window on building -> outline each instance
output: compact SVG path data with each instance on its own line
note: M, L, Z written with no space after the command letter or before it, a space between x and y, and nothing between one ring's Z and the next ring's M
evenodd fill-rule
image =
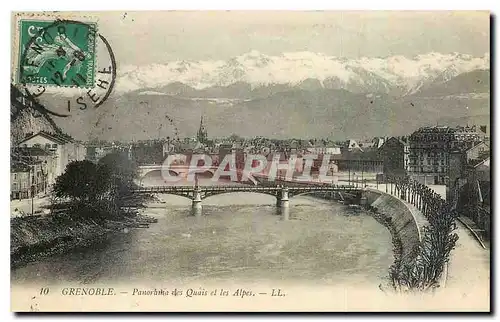
M50 143L46 143L45 146L46 149L48 149L52 146L51 145Z
M52 144L52 148L56 148L59 146L56 144Z
M13 191L17 191L18 189L18 184L17 183L13 183L12 185L12 189Z
M17 174L15 172L14 176L14 180L17 180Z
M42 146L38 143L36 143L32 145L34 146L32 147L36 147L39 148Z

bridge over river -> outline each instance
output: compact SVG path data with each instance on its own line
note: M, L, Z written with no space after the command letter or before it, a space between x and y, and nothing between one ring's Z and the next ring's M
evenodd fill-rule
M315 193L322 193L333 199L344 200L348 199L362 201L362 189L357 187L341 185L321 184L311 185L298 183L294 184L267 186L253 186L249 185L235 186L226 186L222 185L216 186L162 186L140 187L133 190L133 193L143 193L152 194L156 193L177 195L192 199L192 204L193 214L201 214L202 206L202 200L211 196L222 194L240 192L247 192L271 195L276 197L276 206L286 211L289 206L289 198L300 195Z
M203 175L209 177L213 177L217 170L217 166L214 166L203 169L201 172L199 168L192 168L188 165L172 165L168 167L161 165L142 165L138 167L138 171L139 181L142 181L148 175L155 172L160 173L163 178L167 176L173 178L172 182L180 180L183 178L190 177L190 175L192 179L197 176ZM254 173L251 173L242 169L236 169L236 173L238 177L245 176L245 184L252 184L256 185L260 183L259 182L256 177L259 176Z

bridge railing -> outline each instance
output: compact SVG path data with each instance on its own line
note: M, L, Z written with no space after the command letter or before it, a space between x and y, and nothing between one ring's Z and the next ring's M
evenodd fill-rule
M237 192L252 191L267 191L280 190L284 188L288 189L290 191L359 191L363 189L352 186L325 184L323 185L315 185L313 186L309 185L287 186L282 185L264 186L213 186L197 187L203 191L233 191ZM143 192L147 193L162 192L166 193L169 192L190 192L194 190L194 187L190 186L153 186L149 187L138 187L132 191L138 193Z

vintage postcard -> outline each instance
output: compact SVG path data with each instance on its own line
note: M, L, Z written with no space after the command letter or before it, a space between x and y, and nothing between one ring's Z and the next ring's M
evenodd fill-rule
M491 178L490 174L490 12L456 11L165 11L39 12L12 12L10 143L10 224L11 310L17 312L202 312L297 312L490 311Z

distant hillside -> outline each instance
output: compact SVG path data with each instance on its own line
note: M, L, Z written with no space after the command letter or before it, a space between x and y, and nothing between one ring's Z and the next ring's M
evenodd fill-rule
M13 145L25 138L28 134L43 131L51 133L63 133L61 129L56 124L52 118L40 107L26 99L20 99L24 96L16 87L11 85L11 111L10 115L11 133L10 139L11 145Z
M358 94L343 90L324 89L316 90L292 90L276 93L264 98L248 100L229 100L217 99L201 100L144 92L140 95L135 93L113 96L96 110L75 111L70 118L54 118L58 125L76 138L85 139L97 138L123 140L175 137L195 136L202 114L210 136L228 136L234 133L243 136L255 136L259 135L279 138L296 137L330 137L338 139L407 134L421 126L434 125L442 120L479 115L490 115L489 98L430 98L413 95L396 98L385 94Z
M447 81L443 81L435 82L424 87L414 95L422 96L433 97L466 94L475 93L473 94L484 93L490 93L490 70L476 70L470 72L464 73L452 78Z
M160 94L189 98L216 98L249 99L265 98L278 93L297 90L316 91L325 89L334 90L345 90L355 93L378 93L389 94L395 97L402 97L405 93L403 88L391 85L379 77L365 71L361 73L358 69L351 68L365 77L361 85L346 85L331 77L321 82L317 79L308 78L296 84L267 84L253 87L247 82L237 82L224 86L213 86L201 89L196 89L188 85L178 82L159 87L142 89L130 92L128 94ZM469 94L490 93L490 70L475 70L454 76L444 75L429 83L423 83L421 87L415 85L418 89L412 94L408 92L406 96L434 97Z

